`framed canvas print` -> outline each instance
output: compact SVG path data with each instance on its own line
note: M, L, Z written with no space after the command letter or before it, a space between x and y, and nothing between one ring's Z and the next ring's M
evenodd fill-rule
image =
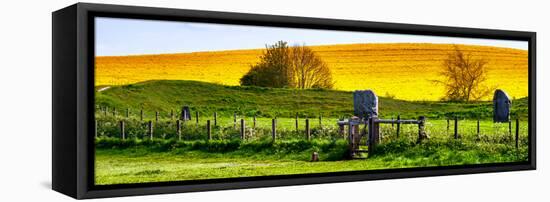
M526 32L312 18L142 7L79 3L53 13L53 189L76 198L88 198L246 188L430 176L525 170L535 169L535 87L535 32Z

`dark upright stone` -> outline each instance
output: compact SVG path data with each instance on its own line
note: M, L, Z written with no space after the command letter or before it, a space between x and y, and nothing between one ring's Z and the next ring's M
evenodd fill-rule
M188 106L183 106L181 112L181 117L180 119L185 121L187 120L191 120L191 115L190 110Z
M510 120L510 115L511 101L509 97L503 90L497 89L494 94L493 101L494 107L493 114L493 118L494 122L509 122Z
M358 90L353 93L354 107L354 115L363 118L375 116L378 116L378 98L374 92L370 90L364 90L362 91Z

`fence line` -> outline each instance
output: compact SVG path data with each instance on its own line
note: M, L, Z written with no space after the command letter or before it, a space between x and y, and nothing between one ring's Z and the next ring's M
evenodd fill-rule
M315 132L317 128L323 129L324 125L322 115L317 116L319 123L315 126L308 117L304 118L304 128L300 129L300 118L297 113L294 119L282 119L283 123L282 134L284 139L287 135L295 133L289 133L288 128L289 122L294 122L294 127L297 134L304 133L304 139L311 140L313 127ZM170 120L168 128L173 131L179 140L185 139L189 140L192 136L185 136L183 130L186 120L179 118L175 120L175 131L174 128L174 115L178 112L172 109L163 117L159 111L154 111L154 122L157 122L161 132L165 131L166 125L161 124L162 120ZM135 119L137 112L132 118L132 111L128 108L123 108L124 111L117 117L117 109L113 106L109 111L109 107L98 107L100 116L102 114L106 116L110 114L116 119L118 119L119 137L124 140L129 138L128 124L125 120ZM241 140L246 140L252 138L259 138L253 130L248 135L247 128L257 129L257 127L264 128L255 115L249 118L249 122L252 118L252 125L247 127L245 116L240 116L240 125L237 119L237 113L233 113L233 128L238 131ZM515 148L520 148L520 121L516 118L515 128L513 127L512 120L508 121L508 134L510 138L510 143L514 144ZM212 139L212 130L219 130L221 125L222 131L226 124L220 124L217 112L212 113L212 119L214 123L214 129L211 125L211 119L206 120L206 131L208 141ZM477 141L482 138L481 121L478 116L467 128L472 128L472 130L466 134L475 135ZM156 135L162 135L155 137L154 130L155 124L151 119L146 122L147 130L145 134L152 140L156 138L166 138L166 133ZM462 121L458 120L458 117L453 117L453 139L462 139L461 135L464 130L460 128ZM392 121L391 130L395 130L396 136L398 139L403 131L400 120L402 120L400 115L397 115L397 122L393 123L394 117L390 117ZM277 140L279 135L278 127L280 120L273 117L271 125L271 138L273 141ZM96 119L94 123L94 136L99 138L102 134L98 132L101 128L105 127L101 120ZM145 113L143 109L139 109L139 121L145 120ZM200 114L197 110L195 113L195 121L198 127L200 119ZM502 129L503 125L499 125L500 129L494 132L495 135L501 135L505 133ZM450 118L445 118L447 131L450 129ZM132 126L130 121L130 137L133 137ZM337 130L344 131L346 126L342 126ZM385 132L379 135L381 136L389 134ZM405 131L410 138L410 131ZM112 127L113 123L107 125L107 127ZM472 127L475 122L475 130ZM170 136L174 137L172 131ZM116 136L113 133L109 136ZM236 128L238 124L241 128ZM182 111L183 115L187 112ZM388 130L383 128L380 129Z

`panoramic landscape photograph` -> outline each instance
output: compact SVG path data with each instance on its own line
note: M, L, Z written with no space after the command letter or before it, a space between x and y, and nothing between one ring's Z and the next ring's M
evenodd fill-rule
M529 102L528 71L528 42L524 41L328 30L188 22L95 17L95 146L94 175L95 185L111 185L311 174L357 171L421 168L524 162L528 161Z

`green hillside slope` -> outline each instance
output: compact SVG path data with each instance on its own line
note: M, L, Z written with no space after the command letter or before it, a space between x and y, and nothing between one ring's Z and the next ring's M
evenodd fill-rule
M297 114L301 117L314 117L320 114L326 117L335 117L348 116L353 113L353 107L352 92L331 90L319 90L311 89L307 90L252 87L228 86L196 81L180 81L165 80L161 81L150 81L122 86L114 86L101 91L96 91L96 106L114 108L118 110L128 109L134 113L142 109L149 114L158 111L162 113L168 113L172 110L179 111L183 105L189 106L192 111L198 111L209 115L215 111L221 116L230 116L234 113L245 116L272 117L293 117ZM492 114L492 102L462 103L432 102L433 101L418 102L398 100L383 97L379 97L379 112L381 117L386 118L395 117L398 113L404 118L414 118L422 115L432 118L440 118L448 116L457 116L465 118L490 118ZM513 100L512 116L527 117L527 98ZM99 86L96 90L103 88L105 86Z

